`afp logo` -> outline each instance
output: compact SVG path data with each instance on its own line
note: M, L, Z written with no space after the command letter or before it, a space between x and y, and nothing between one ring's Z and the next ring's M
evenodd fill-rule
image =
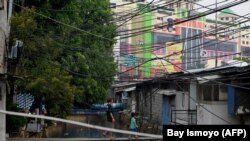
M244 129L223 129L222 132L222 136L223 138L230 137L239 137L246 138L246 130Z

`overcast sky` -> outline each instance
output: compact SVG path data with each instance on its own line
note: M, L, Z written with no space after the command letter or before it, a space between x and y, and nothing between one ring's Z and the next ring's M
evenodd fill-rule
M229 9L232 9L235 13L240 15L244 15L248 13L250 13L250 1L246 2L237 6L235 6ZM215 0L202 0L199 2L198 3L205 6L213 4L217 1ZM222 3L220 4L218 4L218 6L229 3L235 1L241 1L239 0L217 0L218 3ZM215 18L215 14L213 15L209 15L208 18ZM209 10L204 8L203 10L200 11ZM163 0L154 0L157 1L165 1ZM150 2L153 0L147 0ZM209 7L212 8L214 8L214 6ZM196 4L196 8L198 8L197 6Z
M250 13L250 1L249 1L247 2L246 2L242 4L235 6L231 8L229 8L235 12L235 13L240 15L244 15L248 13ZM201 4L205 6L208 5L210 5L216 2L216 0L202 0L201 1L197 3ZM232 2L236 0L228 0L226 3L225 0L217 0L219 2L217 3L223 2L225 2L220 4L224 4L229 3ZM209 15L211 16L207 16L210 18L215 18L215 15Z

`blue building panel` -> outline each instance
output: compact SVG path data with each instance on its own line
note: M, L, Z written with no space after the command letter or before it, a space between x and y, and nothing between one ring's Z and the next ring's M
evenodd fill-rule
M170 112L170 106L169 97L164 95L163 98L163 104L162 108L163 106L162 113L162 124L165 125L169 125L171 121L171 112L170 114L171 110Z
M250 47L246 47L242 46L241 48L242 54L244 57L250 58Z
M230 52L235 53L237 48L237 43L235 42L225 42L219 41L217 42L218 44L218 48L216 48L216 41L215 39L205 39L205 41L203 45L203 48L206 50L214 50L226 52Z
M235 114L235 88L231 86L228 86L228 113L231 114Z

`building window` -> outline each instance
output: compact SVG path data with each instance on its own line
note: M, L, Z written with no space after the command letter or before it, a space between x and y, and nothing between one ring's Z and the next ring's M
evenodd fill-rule
M180 8L181 7L181 3L179 2L177 2L177 8Z
M245 44L245 41L242 41L242 44Z
M163 17L157 17L157 20L163 20Z
M173 9L174 5L172 2L170 5L169 3L169 9Z
M221 18L221 20L224 20L224 18Z
M224 19L229 20L229 18L227 17Z
M247 46L249 43L247 40L246 42Z
M189 8L189 4L187 2L186 4L186 8L188 11Z
M201 91L203 95L203 100L206 101L219 101L219 87L218 85L214 85L210 83L206 83L206 84L200 86Z
M246 35L242 35L243 39L245 36Z

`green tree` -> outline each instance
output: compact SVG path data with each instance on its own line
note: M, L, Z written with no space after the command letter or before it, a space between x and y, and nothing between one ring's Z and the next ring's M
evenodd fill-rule
M11 133L15 132L19 132L20 128L22 128L27 123L27 119L25 117L21 117L8 115L6 117L6 126L7 124L6 128L7 134L8 132L11 136ZM7 104L6 108L8 111L12 111L21 112L21 109L17 108L17 105L12 103L12 99L9 97L7 97Z
M249 58L243 57L237 57L233 59L241 61L243 61L247 63L250 63L250 62Z
M84 1L73 0L63 7L67 12L59 12L53 15L55 19L64 23L84 30L90 33L109 39L109 40L102 39L87 33L76 30L72 28L67 28L63 25L59 25L55 32L58 34L63 35L63 37L59 39L60 43L59 46L63 47L62 59L59 60L67 69L72 70L77 73L71 73L73 76L73 82L72 84L79 88L76 95L75 100L76 103L85 103L90 104L98 102L102 102L106 99L107 90L110 86L113 80L113 77L116 72L116 68L112 54L112 47L115 42L114 38L116 35L116 26L111 22L112 18L112 14L109 8L109 2L106 0L88 0ZM49 25L45 28L51 29L54 28L54 25ZM85 74L83 75L76 75L78 73ZM58 8L52 5L51 7ZM84 56L81 58L78 56Z
M32 93L36 98L40 100L44 97L47 108L48 106L49 114L59 116L64 116L68 114L74 102L81 105L104 102L107 94L107 90L112 83L116 70L114 59L112 55L112 48L115 41L116 31L116 27L112 22L112 13L110 9L108 0L49 0L45 1L38 0L24 1L23 6L33 8L26 8L21 10L20 7L16 6L16 11L11 21L12 30L11 31L11 39L12 43L16 39L21 39L24 43L24 49L18 74L25 78L16 82L20 90Z

